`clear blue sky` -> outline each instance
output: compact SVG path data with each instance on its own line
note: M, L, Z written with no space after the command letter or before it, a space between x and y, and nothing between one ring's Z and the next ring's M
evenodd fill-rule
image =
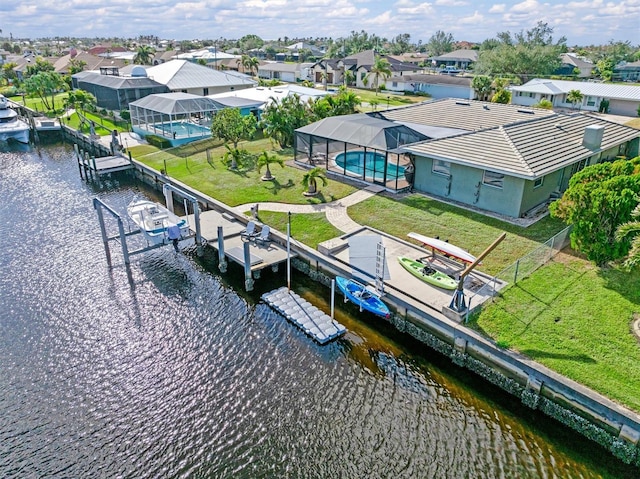
M495 37L497 32L508 31L513 33L533 28L540 20L554 27L554 40L565 35L568 45L606 44L610 41L630 41L634 45L640 45L640 0L590 0L573 2L525 0L521 2L489 2L473 0L435 0L424 2L408 0L388 1L344 0L121 0L69 0L62 2L39 0L7 0L0 7L0 27L3 36L36 38L62 36L87 37L136 37L140 35L153 35L168 39L192 39L239 38L249 33L256 34L266 40L288 37L346 37L353 31L364 31L391 39L401 33L410 33L412 42L427 41L437 29L452 34L455 40L476 42Z

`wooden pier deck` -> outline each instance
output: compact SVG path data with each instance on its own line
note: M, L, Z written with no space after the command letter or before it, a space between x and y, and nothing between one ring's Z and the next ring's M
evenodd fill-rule
M346 332L346 328L328 315L286 287L282 287L262 295L262 299L273 308L280 313L319 343L324 344L340 336Z
M246 229L246 225L241 221L228 214L213 210L208 210L199 213L202 239L218 251L218 226L222 227L225 257L239 264L244 267L244 246L245 242L241 237L241 233ZM253 273L268 267L276 268L281 263L286 262L287 258L286 248L273 241L268 242L263 244L255 241L249 241L250 255L250 268ZM193 225L195 220L193 215L187 215L188 223ZM292 253L290 257L295 257L296 253Z
M99 177L105 175L116 172L128 170L134 168L133 163L128 158L121 156L87 157L79 157L78 161L80 170L84 170L86 177L95 175Z

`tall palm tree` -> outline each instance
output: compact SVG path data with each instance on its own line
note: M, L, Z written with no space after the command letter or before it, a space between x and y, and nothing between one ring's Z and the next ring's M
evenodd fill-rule
M391 66L388 60L384 58L377 56L372 67L371 68L370 72L367 76L367 78L372 77L373 81L373 85L376 91L376 96L379 91L379 80L381 76L385 80L391 76Z
M153 57L155 53L155 49L151 46L147 45L138 46L136 54L134 58L134 63L137 64L147 65L151 64Z
M631 212L631 220L618 226L615 235L616 241L622 241L628 239L631 241L631 247L624 264L627 268L634 268L640 266L640 204Z
M270 154L266 151L262 151L257 160L257 165L259 173L264 165L266 169L265 175L261 179L264 181L269 181L275 179L270 170L270 164L278 164L282 167L284 167L284 160L278 156L273 154Z
M250 57L248 55L244 54L241 57L236 59L236 63L238 67L242 66L244 73L248 68L248 62Z
M257 57L250 57L248 63L247 63L250 71L254 77L257 74L260 63Z

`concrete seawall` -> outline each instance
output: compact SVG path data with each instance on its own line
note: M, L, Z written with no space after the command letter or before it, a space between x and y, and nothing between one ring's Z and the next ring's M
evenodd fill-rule
M495 343L436 310L422 307L400 291L392 290L385 295L385 301L395 312L388 321L398 330L411 336L451 359L457 365L470 370L518 398L528 407L541 411L604 447L623 462L640 466L640 415L581 385L517 353L499 348ZM343 263L304 245L297 244L290 246L299 257L292 263L297 269L328 286L336 275L350 275L351 271ZM232 216L245 223L250 219L234 212L232 208L134 160L136 176L145 183L161 189L164 182L170 183L196 197L204 210L214 209ZM272 230L273 240L286 245L286 234Z

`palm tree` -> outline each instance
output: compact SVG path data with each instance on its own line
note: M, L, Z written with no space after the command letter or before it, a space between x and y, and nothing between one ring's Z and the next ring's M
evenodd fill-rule
M391 66L389 62L386 58L376 57L374 64L371 68L370 72L366 78L371 76L373 79L373 84L377 95L379 91L379 79L381 76L384 80L391 76Z
M242 65L245 72L248 71L254 76L256 76L259 65L259 60L255 57L251 57L245 54L239 59L235 61L239 64L237 65Z
M306 196L316 196L319 192L317 188L317 183L319 179L322 182L323 186L327 186L327 179L325 175L325 170L320 167L315 167L307 172L303 177L302 182L303 187L308 188L308 190L302 194Z
M226 144L224 145L227 150L223 156L223 161L229 164L229 169L236 170L245 163L250 161L254 156L245 149L235 147L233 148Z
M155 53L155 49L148 45L139 45L134 59L134 63L137 64L150 65Z
M572 108L575 108L576 103L577 104L581 104L584 96L583 95L580 90L575 89L568 91L567 97L567 101L568 101L572 104Z
M476 75L473 79L471 85L477 96L478 100L485 101L492 90L492 80L488 76L484 75Z
M278 164L282 167L284 167L284 160L278 156L270 154L266 151L262 151L257 160L258 171L259 173L264 165L266 169L265 175L261 178L263 182L264 181L268 181L276 179L271 173L270 168L270 164Z
M624 263L625 266L629 268L634 268L640 265L640 205L639 203L631 213L631 220L618 226L615 235L616 241L622 241L628 239L631 241L631 247Z
M345 70L343 75L344 83L345 86L351 85L354 83L355 79L355 74L353 71L349 70Z

